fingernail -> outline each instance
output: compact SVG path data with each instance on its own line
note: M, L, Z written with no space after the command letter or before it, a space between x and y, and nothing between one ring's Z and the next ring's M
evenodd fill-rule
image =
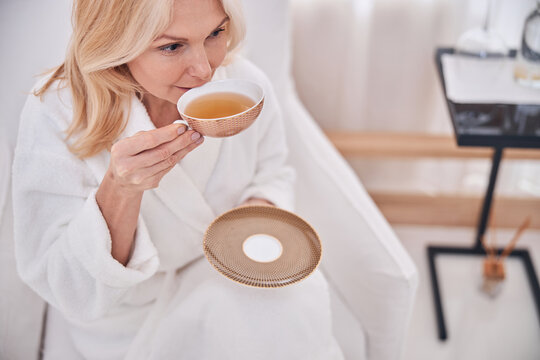
M204 141L204 137L200 137L196 142L195 140L195 144L200 144Z
M183 134L186 130L186 127L182 125L182 126L179 127L177 131L178 135L179 135Z
M198 132L194 132L191 137L192 140L194 141L200 138L201 136Z

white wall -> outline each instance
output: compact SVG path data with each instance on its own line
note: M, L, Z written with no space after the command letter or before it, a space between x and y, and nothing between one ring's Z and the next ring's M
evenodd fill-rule
M60 64L64 56L71 29L71 0L0 0L0 80L0 141L8 141L12 147L15 143L15 136L18 126L19 115L27 95L35 81L34 76L40 74L45 70Z

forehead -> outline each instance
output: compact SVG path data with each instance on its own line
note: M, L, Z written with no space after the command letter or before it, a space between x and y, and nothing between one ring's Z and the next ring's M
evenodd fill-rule
M185 37L201 35L206 37L209 31L212 31L227 16L224 11L220 0L174 0L172 19L171 22L165 33L171 35L175 35Z

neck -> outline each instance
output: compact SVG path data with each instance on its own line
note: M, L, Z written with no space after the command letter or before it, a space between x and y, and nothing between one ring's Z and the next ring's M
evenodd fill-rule
M159 128L170 124L176 120L180 119L180 116L176 107L176 105L166 100L161 99L147 93L143 97L142 101L146 109L151 120L156 127Z

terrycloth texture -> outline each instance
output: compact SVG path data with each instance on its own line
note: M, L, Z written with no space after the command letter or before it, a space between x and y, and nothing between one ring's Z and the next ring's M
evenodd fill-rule
M5 295L0 297L0 359L16 360L37 359L42 326L41 326L45 304L27 285L23 283L17 274L14 254L13 231L13 216L10 190L11 166L11 150L6 140L5 133L0 133L0 273L0 294Z
M289 359L344 360L341 350L332 334L330 300L327 295L328 285L321 272L317 270L306 280L281 289L258 289L237 285L221 276L208 266L205 259L199 259L188 265L175 279L174 296L165 307L158 306L159 317L155 322L147 319L125 359L134 360L191 359L203 360L224 359ZM65 321L56 309L49 308L45 343L44 360L80 360L84 359L66 338L69 338L69 329ZM361 336L352 341L364 341ZM364 359L363 354L353 359ZM157 311L154 307L149 318ZM307 338L312 346L306 346ZM349 322L353 319L341 319Z
M13 170L13 186L16 253L19 272L24 281L66 317L75 348L87 359L114 359L123 357L152 308L158 294L173 294L173 289L163 289L166 285L176 283L176 274L181 275L184 267L202 256L201 242L203 231L217 215L237 205L251 196L263 197L286 209L292 209L293 199L292 192L293 170L285 165L287 153L280 111L268 81L262 73L245 60L239 59L232 64L216 71L215 79L231 77L252 79L264 86L266 97L264 109L255 123L240 135L224 139L207 139L203 145L191 153L164 177L158 189L144 192L132 258L125 268L110 256L111 242L107 226L95 201L95 193L107 168L110 154L105 151L82 162L69 152L63 140L63 133L71 120L71 98L68 90L50 91L42 102L30 95L23 111ZM131 105L131 116L123 137L154 128L142 104L134 98ZM317 312L305 312L307 320L324 308L327 294L323 296L319 285L315 299L322 299ZM305 340L309 339L310 327L305 327ZM193 349L199 349L201 344L193 343ZM269 358L274 358L271 351L264 354ZM283 321L270 317L268 321Z
M225 359L308 359L317 360L344 359L333 336L327 283L321 272L317 271L305 280L287 287L276 289L261 289L241 286L221 276L208 266L205 259L200 259L184 270L179 280L178 290L161 316L156 331L152 331L153 326L149 327L147 332L141 330L141 348L134 347L126 358L135 360L190 359L204 360ZM192 344L204 345L199 347Z

